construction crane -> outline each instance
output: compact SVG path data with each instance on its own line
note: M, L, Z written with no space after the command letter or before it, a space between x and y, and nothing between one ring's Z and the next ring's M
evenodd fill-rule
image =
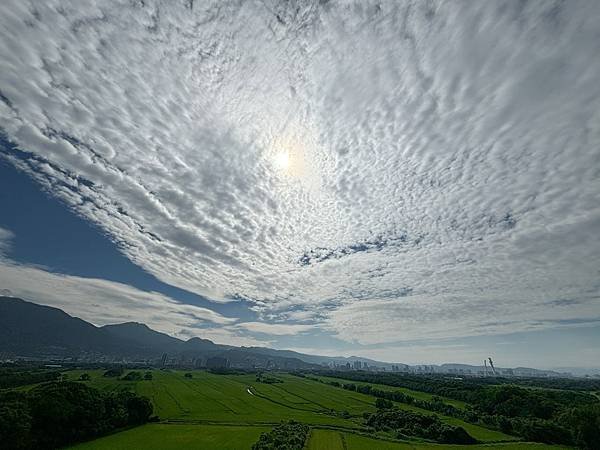
M491 370L492 368L492 372L495 376L496 375L496 371L491 357L488 358L490 364Z

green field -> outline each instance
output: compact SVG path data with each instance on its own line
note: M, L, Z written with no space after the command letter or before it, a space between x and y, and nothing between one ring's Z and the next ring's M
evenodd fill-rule
M178 425L150 424L72 447L73 449L100 450L110 449L117 450L128 450L142 448L149 450L162 450L179 449L183 450L212 449L234 450L243 449L250 449L261 433L270 428L258 427L203 425Z
M345 434L337 431L317 429L313 429L308 440L307 450L316 450L327 449L336 450L338 449L343 450L344 446Z
M127 450L141 448L149 450L249 450L260 434L269 428L250 426L150 424L71 447L74 450ZM542 444L524 443L511 443L462 446L391 442L342 431L321 429L313 429L306 450L442 450L446 449L459 450L483 450L487 449L504 450L543 450L562 449L563 447L550 446Z
M441 445L421 443L409 443L391 442L372 438L352 433L341 432L330 430L316 429L312 431L306 450L365 450L369 449L386 450L423 450L430 449L440 450L444 449L459 450L480 450L487 449L510 450L540 450L559 449L564 447L549 446L544 444L522 443L489 444L483 445Z
M153 371L153 381L128 382L102 377L100 372L88 372L92 377L88 385L104 390L127 389L150 398L155 407L155 413L163 420L183 423L270 424L274 424L287 419L293 419L310 424L335 425L343 427L354 428L359 424L362 412L374 410L374 400L370 397L355 393L346 393L319 383L283 374L278 376L284 383L270 385L255 382L255 375L216 375L203 371L195 371L192 379L185 379L182 372ZM347 420L334 414L344 410L357 417ZM78 379L79 373L75 372L70 375L70 379Z
M339 378L320 376L319 379L329 382L334 381L341 383L351 383L357 385L357 386L368 385L383 391L398 391L420 400L431 401L435 395L424 392L417 391L406 388L358 381L350 380L346 380ZM467 404L463 401L437 396L442 399L445 403L449 404L459 409L465 409Z
M451 425L463 427L467 432L480 441L487 442L517 440L517 438L495 430L472 424L456 418L447 416L403 403L395 402L395 405L401 409L407 410L427 415L436 415L442 419L442 421ZM320 377L323 381L331 381L346 382L358 385L365 385L369 384L373 387L383 390L392 391L397 390L422 400L431 400L434 396L431 394L415 391L409 389L393 387L385 385L351 381L336 378ZM466 403L450 399L443 398L444 401L459 408L465 408ZM343 390L343 388L333 388L336 389ZM348 391L343 392L352 392Z
M420 442L410 443L397 443L353 434L365 432L362 415L375 410L373 397L286 374L275 375L284 383L268 384L257 382L255 375L218 375L203 371L194 371L191 379L185 377L182 371L158 371L153 371L153 379L133 382L102 377L103 371L86 371L92 378L86 383L93 387L107 391L126 389L148 397L152 402L161 422L125 431L74 447L80 449L180 448L217 449L249 449L261 433L283 420L293 419L313 426L308 445L310 449L388 449L461 448ZM518 448L549 449L554 447L539 445L532 446L507 442L516 438L453 418L440 416L447 423L463 426L472 436L488 445L469 446L472 450L480 448L498 448L510 450ZM426 414L431 412L399 403L399 407L410 409ZM67 373L70 380L77 380L82 372L75 371Z

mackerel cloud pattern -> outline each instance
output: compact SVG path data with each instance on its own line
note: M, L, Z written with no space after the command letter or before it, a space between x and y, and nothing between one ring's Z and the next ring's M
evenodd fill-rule
M340 338L367 344L428 337L452 337L493 332L500 333L599 321L600 261L600 2L584 2L224 1L46 1L4 0L0 17L0 124L4 135L17 149L3 155L85 218L99 225L131 260L161 280L220 302L245 298L263 318L331 331Z

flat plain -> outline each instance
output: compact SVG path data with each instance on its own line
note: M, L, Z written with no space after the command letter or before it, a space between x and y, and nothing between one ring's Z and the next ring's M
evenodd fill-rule
M87 382L90 386L107 391L126 389L147 397L152 401L160 422L124 431L73 447L79 450L128 449L134 448L161 449L250 449L260 434L283 420L294 420L308 424L313 428L306 448L313 450L358 449L437 449L454 448L515 450L520 449L543 449L562 448L545 445L515 442L515 437L449 417L440 416L445 423L462 426L482 444L466 446L437 445L421 441L399 442L366 436L362 414L375 411L374 397L284 373L274 375L282 382L270 384L257 382L255 375L221 375L199 370L191 372L191 379L182 371L153 370L151 380L127 381L104 377L102 371L86 371L92 378ZM397 402L398 407L414 410L426 414L434 413ZM83 371L67 372L69 380L77 380Z

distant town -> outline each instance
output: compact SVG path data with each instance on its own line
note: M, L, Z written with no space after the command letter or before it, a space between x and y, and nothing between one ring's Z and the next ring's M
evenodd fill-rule
M151 358L119 357L93 352L85 352L76 356L61 356L55 355L37 356L9 355L5 353L0 353L0 364L23 363L42 363L51 367L105 364L132 367L146 367L176 369L229 369L274 371L283 370L297 370L306 369L306 363L295 361L282 361L277 358L246 357L242 360L228 358L223 356L201 357L189 357L184 355L163 353L160 358ZM572 373L521 367L517 368L496 368L492 369L487 366L472 366L460 364L424 365L390 364L383 363L379 365L356 359L344 362L329 361L318 364L312 364L312 369L320 369L340 371L387 372L420 375L428 375L437 374L467 377L569 378L578 376ZM600 379L599 373L582 375L583 377Z

